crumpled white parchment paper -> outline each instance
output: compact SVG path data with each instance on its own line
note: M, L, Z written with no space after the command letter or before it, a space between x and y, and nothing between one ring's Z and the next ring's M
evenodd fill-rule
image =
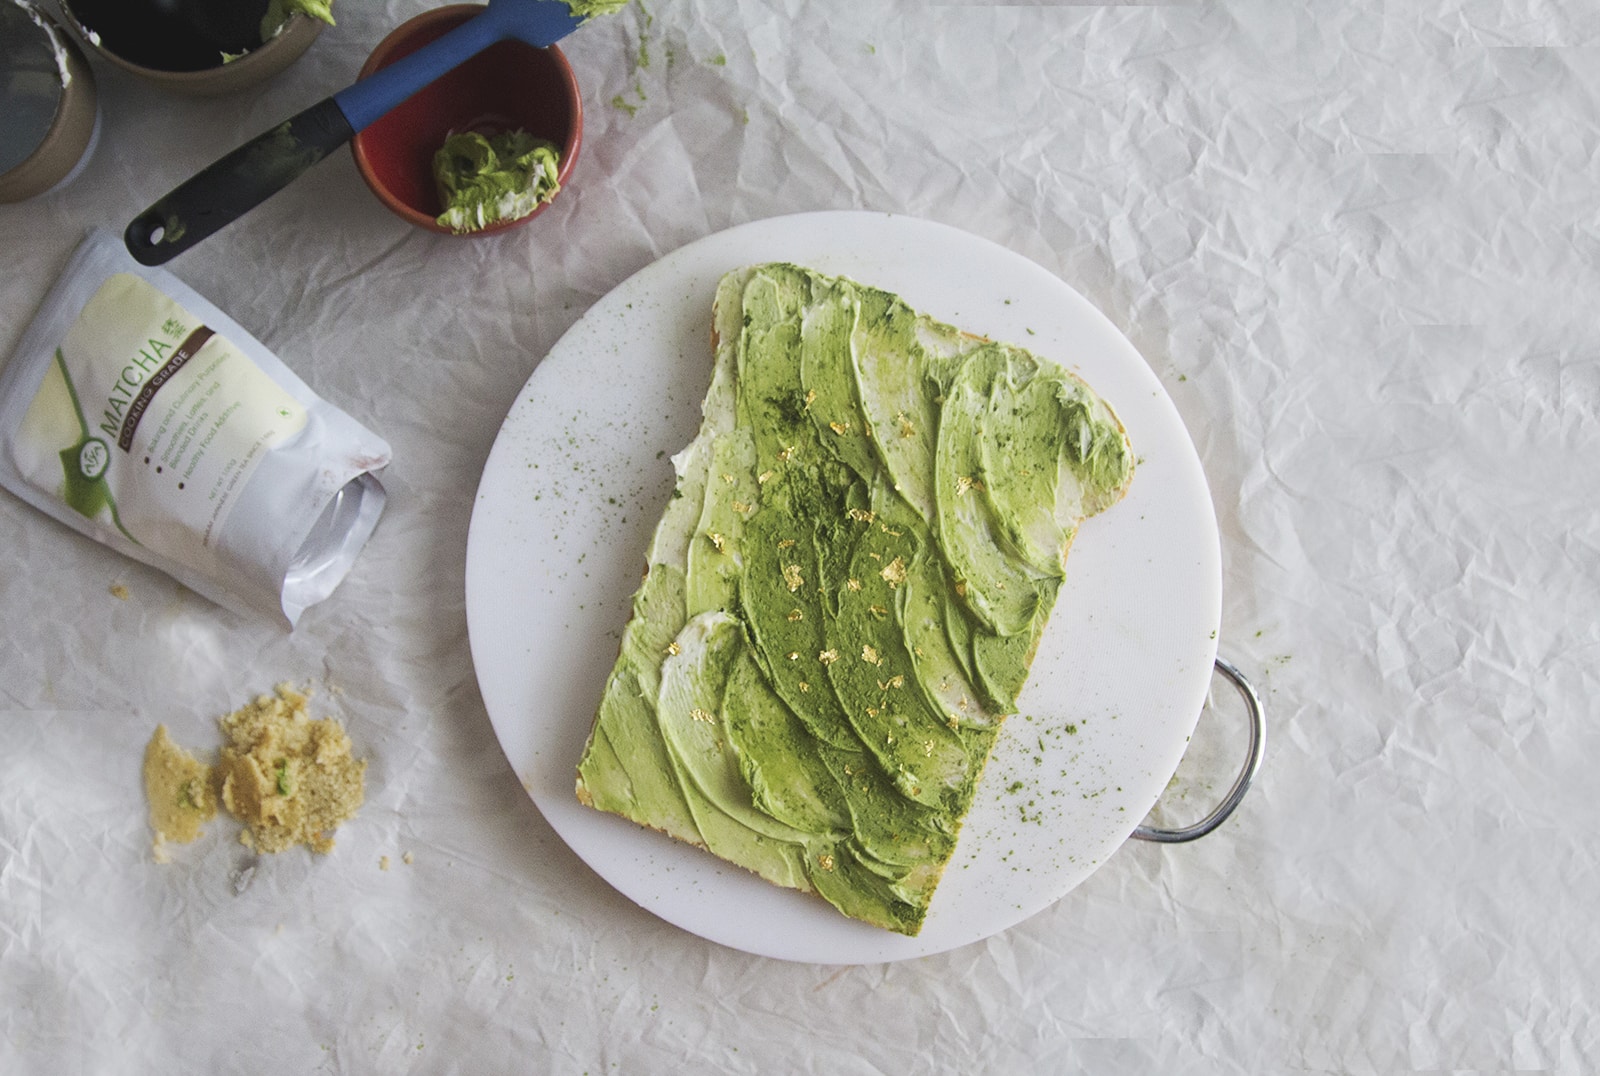
M1071 1071L1356 1072L1447 1070L1591 1072L1600 1066L1594 781L1600 668L1600 269L1600 14L1578 0L1318 5L1247 3L1114 7L653 1L586 27L564 45L586 94L586 140L570 188L539 222L490 242L453 241L411 230L380 207L342 154L171 266L395 447L386 518L346 584L291 635L223 612L3 497L0 501L0 1071L51 1073L124 1071L771 1072L809 1065L842 1073ZM596 879L544 824L501 756L476 688L463 615L462 564L476 480L502 416L537 361L589 304L635 270L692 239L750 219L816 208L868 208L930 217L1013 247L1080 289L1137 344L1181 410L1209 474L1223 537L1225 610L1221 647L1261 688L1272 730L1265 770L1233 821L1194 846L1130 845L1048 912L984 943L910 963L844 968L781 964L716 947L653 919ZM229 148L346 84L374 43L422 2L344 3L310 54L270 86L217 100L173 98L97 61L104 126L95 158L67 189L1 212L0 356L88 226L122 227L138 210ZM312 684L370 761L367 804L329 856L250 857L223 820L164 867L151 862L138 773L143 745L159 721L192 748L215 749L214 718L282 679ZM1222 687L1156 819L1197 818L1232 777L1244 733Z

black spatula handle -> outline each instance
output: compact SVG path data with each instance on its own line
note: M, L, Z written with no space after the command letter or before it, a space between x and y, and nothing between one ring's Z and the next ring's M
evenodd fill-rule
M145 265L160 265L200 242L271 196L353 137L353 129L335 100L329 97L235 149L192 177L134 218L125 231L125 244L134 258Z

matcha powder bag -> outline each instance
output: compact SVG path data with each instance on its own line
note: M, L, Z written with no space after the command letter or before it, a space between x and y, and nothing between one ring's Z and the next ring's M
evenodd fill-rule
M166 271L140 266L109 233L95 232L77 249L0 375L0 485L67 526L166 573L207 598L236 611L266 612L292 626L305 608L327 597L347 573L383 511L384 491L372 473L390 461L389 444L319 396L237 323Z

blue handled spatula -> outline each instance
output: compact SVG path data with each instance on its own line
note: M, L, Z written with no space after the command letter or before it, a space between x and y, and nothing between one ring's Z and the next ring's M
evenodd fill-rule
M489 0L482 12L415 52L334 94L233 150L158 200L129 223L123 239L132 256L145 265L158 265L187 250L267 199L414 93L484 49L503 40L517 39L539 48L554 44L587 20L573 14L566 0Z

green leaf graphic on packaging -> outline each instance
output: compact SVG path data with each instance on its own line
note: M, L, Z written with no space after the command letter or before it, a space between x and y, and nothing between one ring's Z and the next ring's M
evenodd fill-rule
M89 519L95 519L102 510L108 510L115 526L128 540L139 544L123 525L106 477L111 461L111 449L104 440L92 434L83 413L78 393L59 347L55 353L55 362L68 394L80 431L80 439L76 444L59 452L64 476L61 494L64 501L70 508Z
M65 479L62 497L72 509L89 518L93 518L112 502L105 474L110 458L109 448L103 440L97 437L86 437L77 444L60 452Z

